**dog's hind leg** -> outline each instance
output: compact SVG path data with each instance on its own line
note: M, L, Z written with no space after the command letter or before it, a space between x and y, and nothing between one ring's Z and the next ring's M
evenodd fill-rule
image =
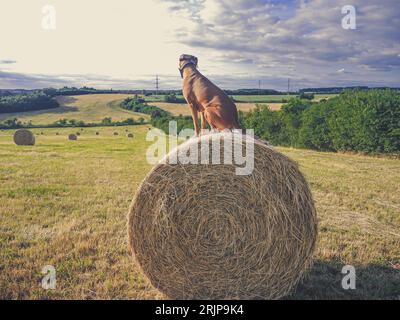
M189 104L189 108L190 108L194 125L196 136L199 136L200 132L198 117L198 111L196 107L192 104Z
M207 121L210 125L212 129L217 129L218 131L222 131L226 129L235 129L236 127L236 122L233 118L229 119L229 117L222 117L218 109L213 108L209 107L211 108L206 108L206 110L204 111Z

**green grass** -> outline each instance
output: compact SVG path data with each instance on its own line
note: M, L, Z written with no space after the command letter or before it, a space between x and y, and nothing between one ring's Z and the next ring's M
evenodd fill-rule
M320 101L322 99L328 99L338 96L338 94L315 94L314 99L316 101Z
M260 103L275 102L280 102L283 100L288 100L291 98L295 97L295 95L234 95L233 98L238 102Z
M23 122L27 122L32 121L32 124L37 125L44 125L51 124L60 119L69 119L81 120L87 123L100 123L103 118L110 117L115 121L125 120L128 118L132 118L137 119L141 117L148 119L149 117L145 115L125 110L119 107L120 101L132 95L116 94L95 94L91 95L69 96L57 97L61 107L54 109L12 114L0 114L0 121L16 117Z
M149 126L85 128L77 141L67 141L67 135L79 129L34 129L35 134L43 131L44 135L38 135L35 147L17 147L12 142L12 131L0 131L0 298L23 299L119 299L123 298L136 299L165 298L150 286L131 260L126 236L126 215L134 192L151 167L145 160L145 153L149 143L144 140ZM309 181L315 198L319 219L319 238L315 255L316 263L299 287L289 298L298 299L373 299L394 299L400 296L400 271L393 267L400 263L400 160L282 148L277 149L298 162ZM357 289L349 292L341 288L341 267L347 264L355 265L357 274ZM44 265L53 265L57 271L57 288L53 292L40 288L41 270ZM135 134L135 139L127 139L125 129ZM118 131L121 135L113 136L113 131ZM101 136L94 135L97 130Z

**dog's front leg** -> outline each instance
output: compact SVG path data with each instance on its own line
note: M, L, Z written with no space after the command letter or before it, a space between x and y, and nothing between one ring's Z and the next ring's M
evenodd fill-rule
M199 136L200 132L199 126L198 111L196 107L192 104L189 104L189 105L191 112L194 125L196 136Z

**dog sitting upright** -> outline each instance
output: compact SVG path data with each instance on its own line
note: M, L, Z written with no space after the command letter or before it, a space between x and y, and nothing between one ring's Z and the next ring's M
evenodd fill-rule
M206 129L206 120L212 129L222 131L225 129L240 129L237 110L236 106L230 98L219 88L204 76L197 70L198 60L195 56L183 54L179 60L179 70L183 79L183 93L191 112L197 137L200 133L198 115L200 112L201 118L201 129Z

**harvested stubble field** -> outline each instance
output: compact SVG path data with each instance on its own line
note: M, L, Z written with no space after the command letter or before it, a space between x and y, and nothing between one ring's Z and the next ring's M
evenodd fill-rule
M33 125L44 125L51 124L61 119L66 119L70 120L74 119L83 121L87 123L99 123L105 118L111 116L113 121L120 121L125 120L128 118L138 119L141 117L148 120L149 116L120 108L121 101L133 95L121 94L91 94L89 95L67 96L56 97L61 107L53 109L42 110L30 112L11 114L10 113L0 114L0 121L15 118L23 122L27 122L31 121Z
M85 128L77 141L68 141L67 136L78 129L32 129L34 133L45 133L37 137L35 147L15 146L12 140L12 131L0 131L0 298L25 299L51 298L56 299L135 299L166 298L150 287L132 263L127 243L126 216L132 197L139 184L151 167L145 160L145 153L149 143L144 139L149 126L129 127L135 138L130 140L123 134L126 128ZM316 263L302 283L289 298L298 299L330 298L335 299L364 298L398 299L400 295L400 176L400 160L318 152L285 148L277 149L298 162L309 181L316 201L320 231L315 259ZM57 273L57 286L55 290L45 290L40 287L42 267L53 264ZM341 269L345 264L355 265L357 274L357 290L343 290ZM120 136L113 136L113 131L119 131Z
M170 112L173 116L177 116L181 115L186 116L190 116L191 112L187 104L181 103L170 103L160 102L157 102L153 103L149 103L156 106L166 111ZM252 110L256 108L257 103L235 103L239 111L247 112ZM271 110L280 110L283 104L281 103L266 103L266 105L268 105Z

